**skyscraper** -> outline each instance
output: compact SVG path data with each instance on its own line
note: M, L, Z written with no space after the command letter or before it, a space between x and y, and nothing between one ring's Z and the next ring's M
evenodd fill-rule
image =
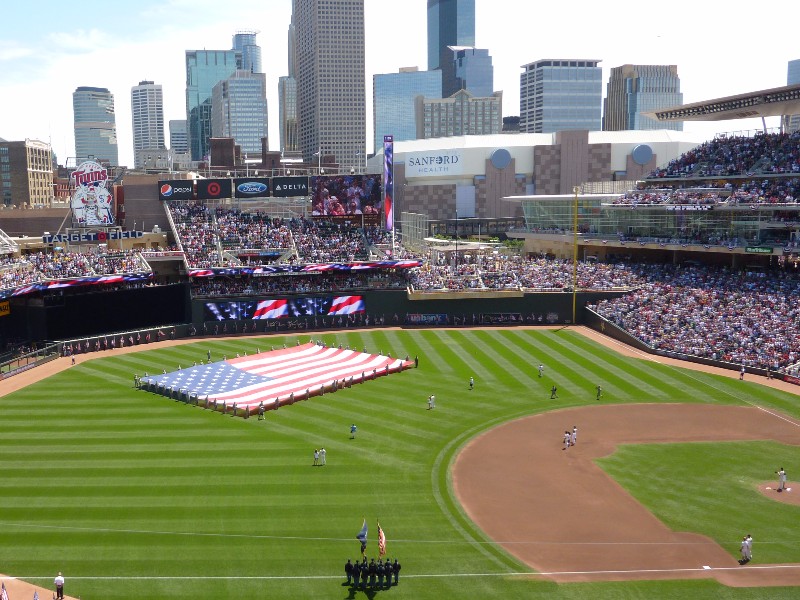
M788 61L787 76L787 85L793 85L800 84L800 59ZM787 121L787 131L792 132L800 130L800 115L789 115Z
M604 102L603 131L668 129L683 131L683 121L660 122L640 114L683 104L683 95L680 90L680 82L676 65L637 65L628 64L612 68L607 88L607 93Z
M417 132L417 138L421 139L454 136L499 134L502 129L502 90L487 97L473 97L467 90L459 90L450 97L439 99L424 98L419 95L415 101Z
M326 156L333 155L338 163L344 167L363 169L366 161L366 121L364 35L364 0L293 0L293 19L296 26L296 71L300 149L305 160L312 161L319 151Z
M283 155L299 152L297 105L296 56L296 41L294 20L291 21L288 31L288 74L279 78L278 91L279 100L280 150Z
M234 50L195 50L186 52L186 111L191 159L199 162L209 155L210 146L208 141L212 134L211 123L211 98L214 85L233 74L237 68L237 58L242 57Z
M170 150L176 153L189 153L187 126L187 122L184 118L179 120L169 120L170 140Z
M402 68L398 73L382 74L373 75L373 113L374 149L376 153L383 148L384 135L393 135L394 142L416 139L417 133L415 114L415 97L420 96L433 99L441 98L442 70L420 71L416 67Z
M427 0L428 58L428 70L440 69L440 63L443 51L449 46L475 46L475 0Z
M602 123L601 113L602 105L602 69L598 65L601 60L587 59L544 59L521 66L524 70L520 77L520 132L529 133L549 133L568 130L580 130L599 131Z
M83 87L77 87L73 95L73 103L76 163L79 163L91 158L99 162L106 163L111 166L118 166L118 151L115 118L114 97L107 88Z
M238 31L233 37L233 50L240 53L241 57L238 68L253 73L263 73L262 65L261 48L257 45L256 37L259 31Z
M488 50L470 47L448 46L442 54L442 62L440 68L442 72L442 88L441 97L446 98L463 89L468 91L473 97L489 97L494 93L492 60Z
M140 81L138 85L131 88L131 103L135 167L141 169L143 165L138 150L165 149L165 141L162 86L156 84L152 81Z
M260 156L262 149L262 138L268 138L266 87L266 76L262 73L255 73L245 70L237 70L233 75L217 83L212 89L212 137L232 137L243 153Z

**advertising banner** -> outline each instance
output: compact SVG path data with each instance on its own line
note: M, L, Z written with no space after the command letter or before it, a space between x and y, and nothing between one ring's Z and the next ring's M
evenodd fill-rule
M114 221L111 192L106 188L108 181L108 171L101 165L94 161L85 161L79 165L71 175L75 188L71 202L73 225L78 227L102 225L112 225Z
M408 153L405 158L405 173L407 178L414 177L439 176L443 177L461 175L463 174L463 168L464 158L461 150L451 150L436 150L424 152L416 152Z
M194 198L194 181L185 179L183 180L166 180L158 182L159 190L159 199L163 201L170 200L189 200Z
M232 198L232 180L225 178L214 179L200 179L196 181L197 191L197 199L203 200L208 199Z
M308 177L272 177L272 196L286 198L290 197L305 196L309 196L309 184Z
M264 198L270 196L270 178L234 178L234 194L236 198Z
M390 232L393 228L393 216L394 212L393 207L393 135L385 135L384 140L384 211L386 222L386 229Z

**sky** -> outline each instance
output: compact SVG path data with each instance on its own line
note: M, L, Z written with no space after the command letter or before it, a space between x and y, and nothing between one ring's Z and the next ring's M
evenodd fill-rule
M61 164L74 155L72 94L78 86L106 87L114 94L120 164L134 164L129 91L142 80L151 80L163 86L166 137L169 119L185 119L185 50L230 49L235 31L257 30L267 82L270 150L279 150L277 80L287 72L287 33L293 0L137 0L115 0L102 4L81 0L39 0L33 3L4 1L0 59L0 137L9 140L37 139L50 142ZM786 85L788 60L800 59L800 45L785 25L800 23L800 1L773 0L762 14L752 5L727 5L714 2L678 0L652 4L626 0L551 2L524 0L476 0L476 47L488 49L493 60L495 89L503 91L503 116L519 115L519 82L523 64L546 58L593 59L602 61L604 88L612 68L626 64L676 64L685 104ZM367 131L367 152L372 152L372 74L397 72L400 67L427 68L426 0L365 0ZM761 129L761 119L710 123L686 122L684 131L696 133L700 142L717 134ZM767 119L767 127L778 127L778 118Z

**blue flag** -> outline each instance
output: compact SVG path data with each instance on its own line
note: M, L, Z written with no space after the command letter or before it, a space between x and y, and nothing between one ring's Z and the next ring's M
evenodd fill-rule
M366 522L366 520L364 520L362 527L360 531L357 535L356 538L364 544L365 544L367 540L368 528Z

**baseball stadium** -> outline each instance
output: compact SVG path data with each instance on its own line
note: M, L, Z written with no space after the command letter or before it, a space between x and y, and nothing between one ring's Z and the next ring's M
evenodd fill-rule
M386 177L350 173L297 177L127 175L115 179L96 163L77 166L73 184L79 203L61 223L40 221L40 236L19 236L18 221L3 214L0 327L5 353L0 372L0 578L9 598L50 596L61 573L67 598L509 598L795 598L800 584L800 489L792 483L800 463L800 278L799 271L800 132L765 132L722 136L665 159L638 144L631 155L652 170L615 192L577 181L572 194L509 194L501 200L515 216L507 219L427 219L415 211L398 212L398 227L387 228ZM661 119L709 118L800 113L796 86L689 105L656 115ZM157 226L145 231L129 221L137 211ZM235 196L240 188L266 194L250 200ZM276 186L308 195L273 197Z

